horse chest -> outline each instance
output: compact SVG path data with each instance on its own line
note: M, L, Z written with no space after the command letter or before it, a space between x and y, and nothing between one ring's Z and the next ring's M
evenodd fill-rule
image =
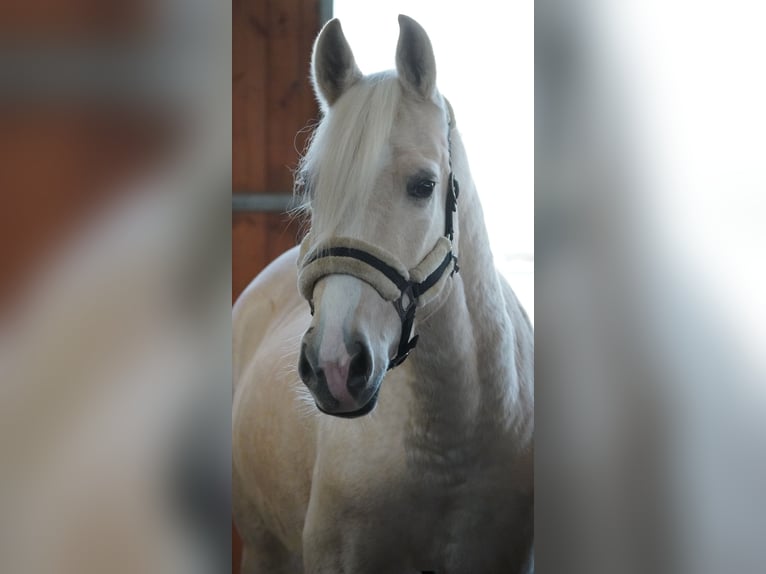
M439 546L453 545L467 537L485 536L485 526L480 518L490 513L502 512L506 502L511 496L510 482L506 478L513 470L508 455L498 448L487 448L469 443L438 450L418 448L409 449L406 482L402 485L408 495L406 499L420 519L418 525L425 536L423 542Z
M483 431L456 433L441 432L445 429L433 428L431 433L410 432L404 437L406 456L406 473L403 488L409 493L403 500L419 518L409 526L421 546L428 549L428 554L440 554L447 548L456 548L489 540L499 532L508 532L501 527L516 518L518 502L518 481L513 479L522 473L511 438L495 431L486 436Z
M524 528L525 503L495 476L489 476L478 473L466 472L462 483L421 484L417 495L411 499L413 507L408 511L408 521L400 526L407 531L410 542L409 552L414 565L423 571L446 572L484 572L507 571L505 567L511 561L506 554L509 536ZM474 557L472 562L466 563L467 557Z

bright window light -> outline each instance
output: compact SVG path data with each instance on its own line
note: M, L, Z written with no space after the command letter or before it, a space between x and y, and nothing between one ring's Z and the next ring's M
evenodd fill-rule
M451 101L466 148L473 176L480 196L497 266L511 284L532 319L534 312L534 2L502 4L488 0L474 0L467 6L435 0L398 0L383 2L362 2L350 0L334 0L334 16L339 18L359 66L365 74L393 68L398 34L398 14L403 13L417 20L427 31L434 47L437 65L437 82L441 92Z

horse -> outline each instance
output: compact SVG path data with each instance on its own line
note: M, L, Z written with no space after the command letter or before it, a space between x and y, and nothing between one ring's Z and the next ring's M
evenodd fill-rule
M413 19L400 15L395 70L362 75L337 18L324 25L313 46L310 75L323 114L295 175L311 221L302 244L281 255L254 279L233 306L232 496L234 520L243 539L242 573L305 574L433 572L455 574L524 573L533 567L534 449L533 328L515 293L495 268L480 204L451 105L437 89L434 51L425 30Z

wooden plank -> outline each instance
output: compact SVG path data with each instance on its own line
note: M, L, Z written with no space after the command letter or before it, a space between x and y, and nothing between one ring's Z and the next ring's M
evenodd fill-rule
M248 66L250 65L248 57L249 33L246 2L242 0L234 0L232 7L232 186L234 191L248 187L249 152L248 143L248 124L246 120L246 114L248 103Z
M269 138L268 131L268 120L270 112L268 105L268 92L272 89L268 63L272 57L271 44L272 31L269 26L269 20L271 9L270 3L265 0L247 0L246 22L248 33L247 37L246 102L245 120L247 128L248 138L246 148L247 152L247 179L243 188L253 192L263 191L269 188L268 179L268 165L266 155Z
M291 170L298 166L299 150L303 149L307 134L304 130L311 120L317 118L318 112L309 81L309 63L314 39L318 30L317 1L289 0L273 4L279 8L271 15L271 25L274 32L271 47L275 56L270 62L270 76L272 83L269 92L269 131L268 181L271 189L289 189L293 186Z
M309 81L311 49L318 30L318 0L237 0L233 7L233 187L235 192L244 191L251 193L280 191L289 192L292 188L292 170L296 165L310 133L305 127L318 117L318 110Z
M319 18L319 0L312 0L307 3L306 9L301 13L300 22L300 28L298 38L300 43L299 52L300 56L296 62L296 74L301 80L296 98L296 134L294 138L293 151L296 151L292 166L298 161L300 155L304 152L314 126L319 117L319 110L310 81L310 66L314 40L320 29Z
M297 244L302 223L285 214L265 213L234 213L233 217L232 232L232 302L236 299L257 274L278 256Z
M268 0L272 10L269 15L270 47L273 56L269 61L268 116L267 166L268 172L267 182L271 189L290 189L291 179L288 169L292 137L287 130L291 117L295 112L293 101L298 80L296 76L294 64L298 57L297 25L298 19L297 0Z
M301 21L302 25L299 38L302 44L300 51L302 55L297 71L300 78L305 79L301 84L298 99L301 105L300 114L302 121L300 125L301 132L296 139L296 146L299 152L303 153L312 132L311 128L319 120L320 112L310 80L311 66L311 56L315 39L321 28L320 19L319 0L310 0L302 15Z
M233 78L232 95L232 185L234 191L260 192L268 189L267 177L268 107L268 93L270 89L268 62L270 58L270 38L272 34L269 28L270 3L263 0L236 0L233 5L232 67Z

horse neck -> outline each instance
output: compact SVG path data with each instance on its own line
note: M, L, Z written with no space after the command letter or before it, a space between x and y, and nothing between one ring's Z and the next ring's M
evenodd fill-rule
M527 324L515 325L505 299L503 287L496 271L480 203L471 178L462 144L458 136L453 138L453 166L461 187L461 194L458 201L459 238L458 251L460 270L454 277L452 290L444 303L429 317L418 325L419 343L411 358L416 377L414 396L424 412L447 411L453 425L461 418L470 425L472 421L481 420L517 426L521 420L531 417L531 381L529 376L520 376L520 359L531 364L531 357L523 348L531 345ZM524 315L518 307L518 318ZM519 304L512 300L511 306Z

